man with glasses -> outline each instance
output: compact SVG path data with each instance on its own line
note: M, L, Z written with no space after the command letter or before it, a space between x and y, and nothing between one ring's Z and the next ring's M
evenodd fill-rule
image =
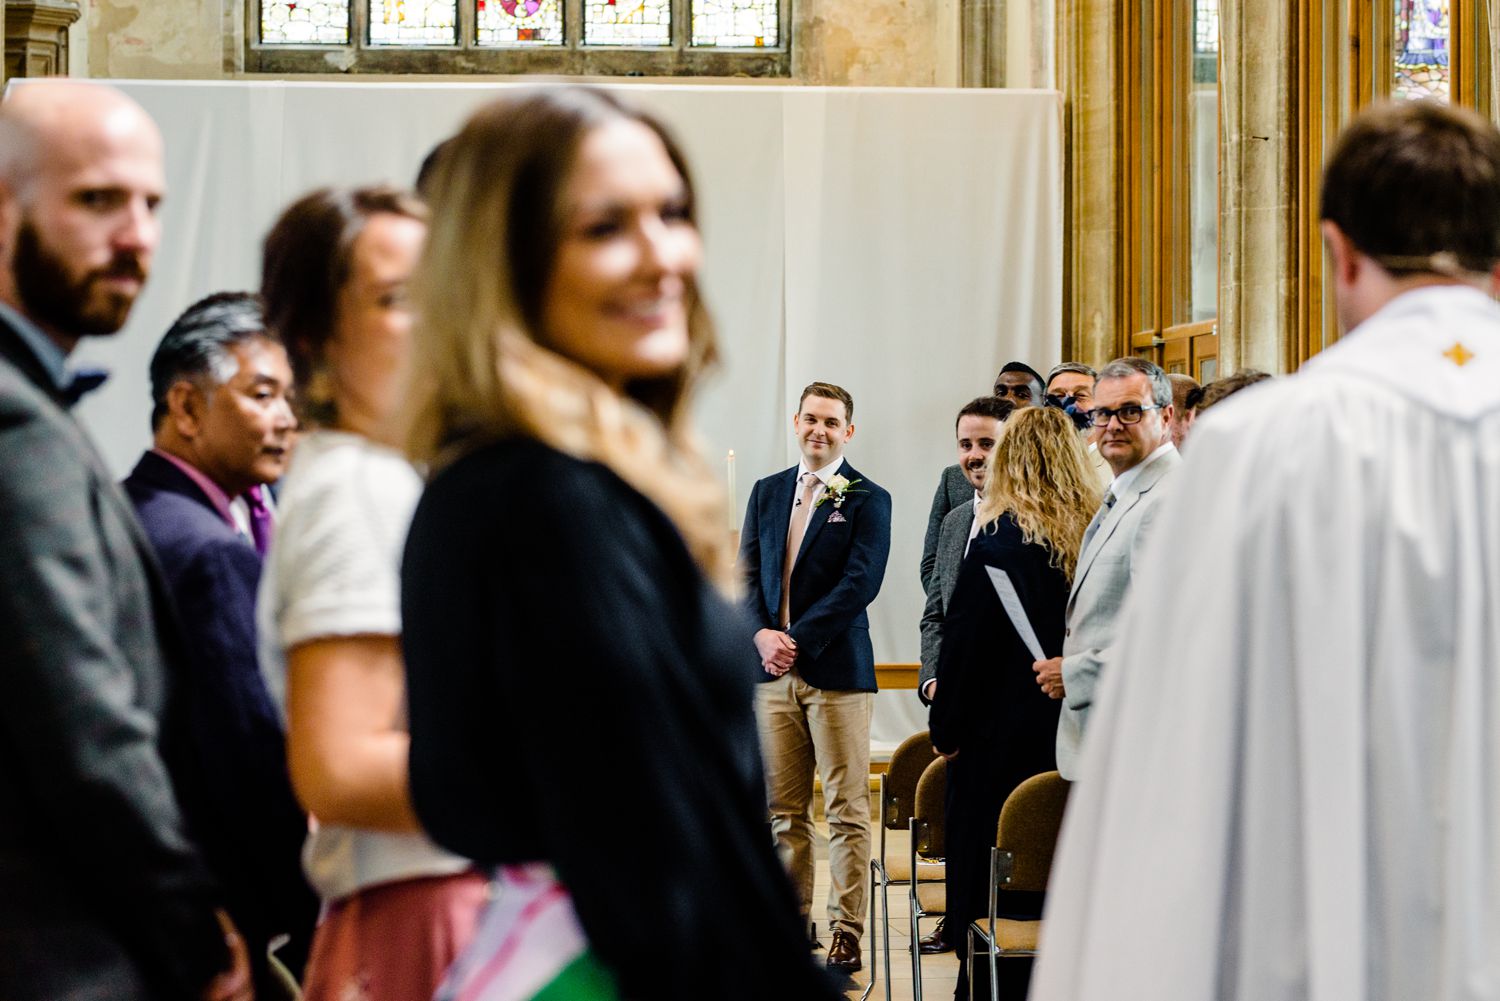
M1171 441L1172 387L1161 368L1143 359L1128 357L1111 362L1098 375L1091 418L1098 435L1098 447L1115 476L1084 536L1068 606L1063 655L1034 664L1039 684L1050 697L1063 700L1057 739L1057 765L1063 777L1074 781L1083 734L1100 678L1107 669L1118 620L1141 549L1151 533L1164 491L1159 486L1181 460Z

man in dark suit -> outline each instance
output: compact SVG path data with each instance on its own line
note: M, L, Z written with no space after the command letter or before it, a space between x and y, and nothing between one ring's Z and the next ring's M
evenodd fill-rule
M302 875L300 858L308 824L290 788L282 727L258 667L254 609L263 553L270 540L272 521L263 489L283 475L296 423L289 400L293 375L283 346L266 333L260 302L250 293L218 293L190 307L166 333L151 361L154 447L143 455L124 485L160 561L181 621L187 662L195 683L187 717L210 811L196 831L211 868L224 885L229 913L247 940L257 991L271 989L266 947L281 934L290 938L278 954L295 975L301 975L317 914L317 900Z
M829 967L848 973L862 968L860 948L871 843L868 780L871 697L877 686L866 609L879 593L890 549L891 495L853 469L843 458L844 447L854 434L852 397L840 387L819 382L805 388L792 424L803 457L797 466L758 481L751 492L739 557L748 587L747 606L758 627L754 641L763 666L757 697L757 710L774 834L798 892L802 913L810 915L813 889L813 781L815 768L821 772L830 834Z
M186 677L178 668L176 638L159 571L135 516L68 408L100 377L68 372L67 356L83 336L112 334L123 325L149 271L160 228L154 215L164 187L161 135L146 113L117 90L69 81L48 81L16 89L0 107L0 469L0 659L7 684L0 702L0 996L9 1001L234 999L249 997L250 983L243 944L217 905L218 889L189 835L182 805L194 797L193 765L177 724Z
M930 594L939 534L943 522L949 513L971 499L972 487L959 463L944 468L931 504L920 565L920 577L925 594ZM1042 377L1025 362L1012 361L1005 364L997 375L991 394L1017 408L1043 405L1044 398Z
M955 585L971 534L974 517L985 480L989 455L993 451L1002 423L1014 408L1009 401L991 396L973 399L960 410L955 427L959 465L972 494L970 502L957 504L943 519L935 551L934 573L930 576L920 628L921 638L918 694L924 705L931 705L945 608Z

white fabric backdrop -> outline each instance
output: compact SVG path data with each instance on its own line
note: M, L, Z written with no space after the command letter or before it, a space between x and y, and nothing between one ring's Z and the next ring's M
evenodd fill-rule
M788 425L801 387L817 378L846 386L857 401L850 460L894 495L893 546L885 586L871 613L876 657L881 662L915 662L922 597L917 568L928 506L941 468L953 461L953 416L963 403L988 389L1001 363L1020 357L1042 371L1059 359L1062 273L1061 102L1055 91L613 85L612 89L658 113L678 134L694 167L707 246L704 289L718 322L726 363L701 400L700 427L718 456L737 453L736 522L754 480L797 461ZM126 329L117 338L87 340L78 357L113 369L112 382L82 405L80 414L121 476L149 441L146 363L160 335L186 304L211 291L256 287L261 237L283 206L320 183L410 182L427 149L455 130L474 107L513 85L190 82L117 82L155 116L166 134L169 189L155 274ZM911 691L878 696L872 738L889 744L924 726L924 714Z

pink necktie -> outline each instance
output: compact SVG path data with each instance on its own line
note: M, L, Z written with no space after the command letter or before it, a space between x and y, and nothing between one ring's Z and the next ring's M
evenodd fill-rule
M244 495L248 509L252 541L258 553L263 557L270 547L274 526L273 520L269 507L265 502L262 493L265 487L257 486L249 489Z
M813 498L819 482L815 473L807 472L801 476L802 490L792 512L788 531L786 552L784 557L780 606L777 618L782 629L789 627L789 594L792 571L811 515Z

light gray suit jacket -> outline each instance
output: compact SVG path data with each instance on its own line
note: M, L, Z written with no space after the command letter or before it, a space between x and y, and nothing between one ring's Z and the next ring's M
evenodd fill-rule
M921 668L919 674L918 694L923 704L931 704L923 693L927 681L935 678L946 608L956 585L974 519L974 506L972 500L950 510L942 521L935 552L935 566L928 583L926 601L920 625L921 642L920 651Z
M1165 491L1161 487L1162 481L1182 460L1173 449L1151 459L1103 517L1086 542L1078 562L1068 604L1062 668L1065 695L1059 721L1056 747L1058 768L1063 777L1074 781L1082 738L1101 672L1106 670L1115 637L1118 617L1143 547L1150 534Z

